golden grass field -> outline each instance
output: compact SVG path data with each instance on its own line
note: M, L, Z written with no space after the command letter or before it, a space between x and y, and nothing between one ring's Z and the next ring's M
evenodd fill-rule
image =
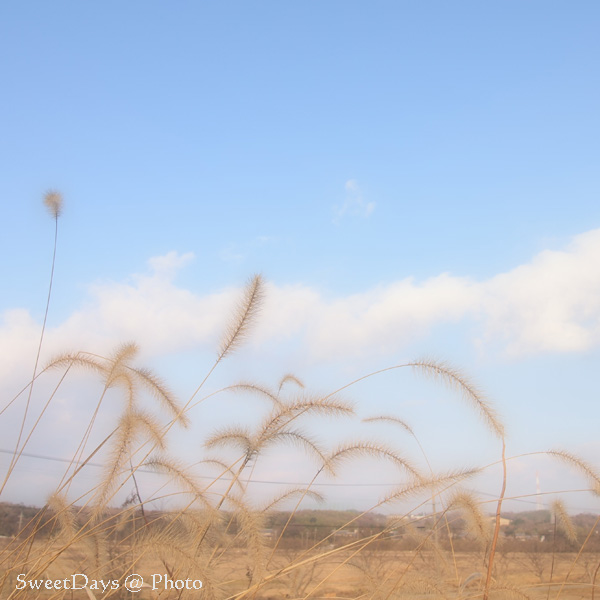
M401 598L405 599L438 598L480 598L482 593L481 553L459 552L445 558L436 553L387 550L364 551L358 555L345 549L323 557L321 552L277 551L273 563L274 572L282 570L281 576L263 587L254 595L240 596L241 591L249 589L250 581L247 551L241 549L231 549L220 558L211 577L223 597L253 597L264 600L312 598ZM495 569L493 598L521 598L542 599L559 597L565 600L592 599L592 582L600 557L599 553L585 553L579 556L572 551L555 555L552 582L550 576L552 557L551 553L507 552L500 550ZM43 574L43 579L60 580L86 571L91 577L98 577L87 565L88 548L75 544L63 553ZM130 562L130 571L142 575L145 581L152 582L152 574L164 575L165 568L161 561L143 559L136 563L132 549L121 557L123 564ZM143 589L134 595L123 591L109 596L120 598L132 597L141 600L165 597L177 597L175 593L166 594L162 580L157 582L157 590ZM0 598L8 598L18 582L13 572L5 581ZM25 597L48 598L63 597L52 591L30 592ZM65 598L89 600L90 596L83 589L66 593ZM299 558L307 563L287 573L285 569ZM203 591L197 591L195 597L202 597Z

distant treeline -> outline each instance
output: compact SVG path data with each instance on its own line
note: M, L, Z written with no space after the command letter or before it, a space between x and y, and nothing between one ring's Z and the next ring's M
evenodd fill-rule
M380 544L410 548L411 540L436 527L438 541L444 542L451 538L455 549L471 550L468 526L458 514L452 513L447 514L440 525L432 515L396 515L392 516L376 513L361 514L357 511L315 510L296 511L284 532L283 539L296 545L309 543L329 538L332 544L341 543L350 536L360 538L384 531ZM503 514L502 535L512 549L542 548L551 542L555 549L569 551L572 545L554 524L554 517L548 509L522 512ZM0 537L25 537L35 528L38 539L52 535L55 526L55 515L48 507L42 508L10 503L0 503ZM113 535L122 538L128 535L132 530L141 526L160 528L172 520L172 514L131 507L114 510L108 524ZM600 551L600 528L597 515L586 513L571 517L581 542L588 537L586 549L592 551ZM262 534L265 538L276 540L290 517L290 512L280 511L271 514L264 523ZM76 519L82 523L88 518L89 510L81 507ZM235 520L227 526L228 533L234 535L237 529Z

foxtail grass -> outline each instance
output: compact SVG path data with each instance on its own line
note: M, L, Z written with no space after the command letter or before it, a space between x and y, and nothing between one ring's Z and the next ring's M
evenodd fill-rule
M369 586L352 591L354 600L394 600L400 598L480 598L484 600L534 597L527 591L497 577L495 567L500 545L500 526L508 476L505 425L496 407L470 377L448 363L427 358L398 364L369 373L324 394L311 392L303 379L290 371L270 385L245 380L214 390L203 391L213 372L244 344L259 321L264 295L264 280L257 274L247 282L222 337L214 359L185 400L179 399L159 376L138 364L139 348L135 342L122 343L106 356L87 349L65 352L39 367L51 295L62 201L60 194L50 191L43 200L56 224L48 300L31 379L16 398L28 392L16 445L3 486L8 483L17 461L65 381L73 372L81 369L100 382L79 437L73 440L76 451L43 508L0 548L0 597L15 600L46 597L14 586L15 574L23 574L29 579L53 578L70 566L90 577L105 577L122 584L129 571L146 572L157 565L173 579L202 578L204 600L257 600L280 597L308 598L331 597L327 587L350 570L363 573ZM357 383L398 369L408 369L441 383L461 398L479 418L495 443L499 442L502 473L492 523L482 508L486 503L463 485L487 467L458 468L437 473L413 428L399 414L374 415L363 419L365 433L342 442L317 437L311 428L318 419L334 419L356 425L356 406L345 397ZM324 477L334 483L348 464L367 459L377 469L384 464L393 466L397 484L366 508L328 530L299 545L291 534L308 502L321 505L327 498L316 489ZM194 440L197 456L191 464L176 455L173 437L191 431L198 405L224 401L225 394L246 394L257 399L259 416L251 422L231 421ZM311 467L306 482L286 485L257 502L255 472L283 445L294 450L296 459ZM559 585L556 598L560 597L593 533L589 531L585 540L576 530L562 501L553 503L554 545L558 531L579 549L564 578L555 581L554 549L549 583ZM478 569L469 576L460 575L450 524L461 518L477 552ZM60 379L28 433L27 428L34 383L57 372ZM547 453L582 474L593 493L600 494L600 476L594 466L563 450ZM376 531L361 532L361 522L381 510L400 510ZM402 432L391 446L369 435L375 423L392 425ZM167 590L157 596L164 600L196 600L198 593L188 590ZM107 429L100 431L108 395L121 401ZM426 469L406 450L405 434L413 438L426 465ZM161 483L152 490L141 482L147 473ZM100 460L99 477L85 483L85 477ZM52 591L50 599L70 600L68 591ZM432 512L415 520L410 515L431 505ZM379 549L392 549L394 560L386 563ZM266 538L265 531L275 518L280 525ZM121 591L110 590L102 598L123 598ZM592 597L599 566L593 573ZM542 590L550 599L551 585ZM87 588L88 598L95 600L95 594Z

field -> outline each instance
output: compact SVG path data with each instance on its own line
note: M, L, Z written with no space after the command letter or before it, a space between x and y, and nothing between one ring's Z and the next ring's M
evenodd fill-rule
M326 553L277 550L272 565L274 571L282 574L255 593L245 594L239 590L252 589L247 555L244 550L234 548L223 554L215 564L210 578L223 597L254 597L262 600L285 598L403 598L407 599L434 598L481 598L481 554L474 552L458 552L446 557L430 551L414 552L403 550L367 550L357 553L343 549L331 549ZM561 552L554 557L548 552L525 552L501 550L498 555L494 578L502 583L491 596L495 598L522 598L541 599L558 597L568 600L592 598L592 589L600 553L585 553L579 557L574 552ZM131 572L139 573L150 586L154 585L157 590L143 589L135 596L126 592L112 593L112 597L134 597L142 600L160 597L176 597L176 592L166 593L168 585L184 587L182 578L178 583L176 571L170 578L161 562L143 560L131 566ZM102 579L86 566L87 547L73 545L43 573L43 580L61 581L75 573L89 573L88 585L93 586L92 579ZM7 598L19 582L14 573L5 582L2 598ZM90 594L81 589L69 593L64 597L89 600ZM56 598L62 595L50 592L29 592L26 597ZM131 547L122 558L124 563L134 554ZM291 564L304 564L286 572ZM75 584L81 587L83 580L80 575ZM188 580L188 587L193 587L193 577ZM202 591L196 591L197 597L202 597Z

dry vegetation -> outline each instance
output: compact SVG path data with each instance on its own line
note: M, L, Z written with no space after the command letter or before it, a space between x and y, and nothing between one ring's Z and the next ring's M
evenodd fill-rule
M156 375L136 365L137 346L132 343L121 345L108 357L77 350L57 357L42 368L38 363L44 338L45 318L30 383L2 409L18 405L22 418L14 453L1 487L5 490L35 428L39 427L60 386L72 371L83 369L99 380L102 388L72 461L43 508L27 517L0 541L0 597L8 599L35 598L141 598L185 599L346 598L380 600L402 598L518 598L594 598L600 554L593 538L597 522L587 529L574 525L561 503L554 504L550 535L542 551L534 545L511 547L501 534L501 518L507 472L504 427L492 405L464 375L446 364L424 359L383 370L411 368L455 390L471 405L498 444L498 455L504 471L492 521L482 512L480 500L460 485L477 471L458 469L449 473L421 472L404 454L373 439L354 440L335 448L326 448L302 426L307 417L354 417L354 410L339 395L356 381L324 396L311 395L294 375L287 374L271 389L252 383L233 384L229 389L258 394L270 402L263 419L256 428L234 424L213 432L203 442L209 458L192 466L183 463L171 453L169 433L189 426L190 409L207 398L203 389L213 370L243 343L259 311L264 285L259 275L250 281L224 335L215 361L188 400L181 403ZM342 464L364 456L393 463L402 471L406 482L366 513L347 515L344 521L320 530L302 527L303 501L320 498L312 486L323 472L334 477ZM245 484L266 449L282 444L293 444L318 464L311 482L299 488L285 490L265 505L254 501ZM142 497L136 476L147 469L161 474L169 491L176 489L185 500L169 510L153 509L157 497ZM374 523L375 515L382 506L413 499L416 510L426 502L436 507L423 525L405 515ZM108 435L98 442L94 434L107 395L118 389L123 407ZM102 475L83 497L71 492L87 463L102 460ZM551 454L583 473L594 493L600 493L600 480L594 468L565 451ZM32 398L39 379L58 372L58 386L32 418ZM134 594L124 587L126 575L139 572L151 584L153 573L163 575L163 580ZM44 198L55 222L55 252L62 198L53 191ZM411 427L395 415L377 415L366 421L386 421L414 436ZM117 495L124 488L133 492L119 507ZM466 534L458 538L453 532L459 518ZM213 481L199 478L208 472L216 473ZM73 591L72 573L81 574ZM42 589L33 589L29 582L41 582ZM42 587L50 580L56 583L52 589ZM164 579L175 582L171 590ZM155 409L147 408L151 397ZM285 500L288 511L280 511ZM50 304L51 282L46 312Z

